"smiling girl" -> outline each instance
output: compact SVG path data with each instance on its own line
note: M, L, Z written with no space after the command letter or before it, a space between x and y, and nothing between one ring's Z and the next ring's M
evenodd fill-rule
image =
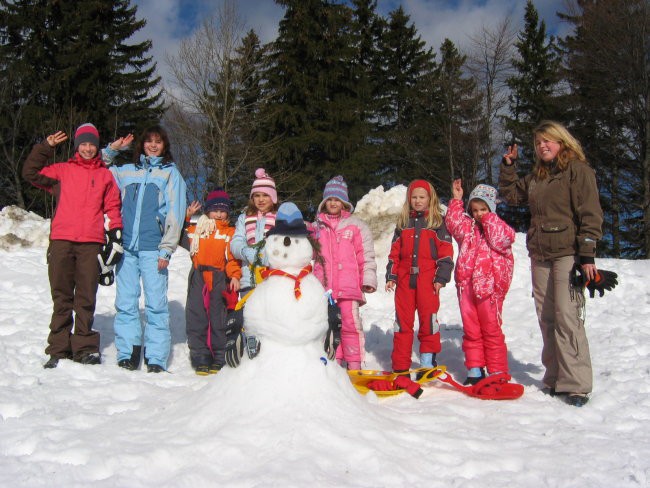
M139 367L142 349L144 345L144 357L148 372L158 373L166 370L171 347L171 339L167 293L168 289L168 264L179 241L186 213L186 185L172 158L168 135L161 126L153 126L144 131L134 152L134 163L110 167L121 191L122 199L122 215L124 222L124 257L116 269L116 316L114 324L118 366L132 371ZM130 134L115 141L104 150L104 159L110 163L118 152L128 148L134 137ZM140 321L139 302L142 287L145 299L145 322L144 332Z
M436 365L436 355L441 349L440 335L437 314L440 305L439 292L450 280L453 267L453 249L450 236L445 225L438 197L432 185L424 180L415 180L409 184L406 198L393 238L386 273L386 291L395 290L395 303L396 315L392 361L393 372L404 372L410 369L414 330L414 317L417 310L419 321L418 338L420 342L420 367L430 368Z

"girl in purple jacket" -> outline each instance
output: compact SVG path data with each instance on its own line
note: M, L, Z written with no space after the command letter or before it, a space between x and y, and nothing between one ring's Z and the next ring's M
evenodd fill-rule
M336 352L336 358L340 365L345 360L348 370L360 369L364 354L364 335L359 313L359 306L365 303L364 293L376 292L377 284L375 256L371 232L365 223L351 214L353 207L348 198L347 185L341 176L336 176L326 184L322 201L319 206L317 219L313 227L314 233L321 246L322 262L316 261L314 268L314 273L326 289L332 291L332 296L341 310L341 343Z

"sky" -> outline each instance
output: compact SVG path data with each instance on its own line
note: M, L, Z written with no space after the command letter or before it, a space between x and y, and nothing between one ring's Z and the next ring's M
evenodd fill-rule
M401 5L414 23L422 39L436 52L446 37L462 49L470 43L470 37L479 32L482 26L494 27L509 15L517 31L523 26L523 18L526 0L378 0L378 12L384 16ZM133 4L138 6L138 17L147 20L147 25L133 37L135 42L151 38L153 45L151 53L158 65L159 75L168 80L166 55L175 54L179 43L183 38L190 36L198 24L222 4L222 0L133 0ZM264 43L276 38L278 22L283 18L284 9L272 0L237 0L236 5L247 30L253 28ZM535 5L541 19L545 21L550 34L563 35L567 28L566 24L560 23L556 15L556 11L564 11L564 0L536 0Z
M596 259L598 267L618 272L620 285L602 297L586 298L587 331L594 370L594 389L588 404L578 409L541 392L543 371L540 359L542 342L531 295L531 279L524 234L516 235L514 278L502 312L512 380L526 387L522 397L513 401L493 401L471 398L436 380L425 386L419 400L405 393L387 398L356 393L343 369L333 362L322 364L322 340L290 343L269 330L263 336L260 354L216 375L197 376L191 368L185 332L185 304L190 256L185 250L177 249L169 265L169 294L173 348L167 373L150 374L144 369L129 372L117 366L113 329L115 286L99 288L94 327L101 334L102 365L85 366L64 359L53 371L42 368L52 306L45 259L50 222L12 206L0 209L0 259L3 263L0 284L0 487L186 488L233 487L385 488L642 488L650 484L650 301L648 282L650 260ZM407 192L400 184L386 191L379 186L355 204L356 214L368 222L375 238L379 288L360 309L366 339L364 369L390 369L395 297L383 290L385 267L395 221ZM464 380L461 320L454 286L452 282L442 290L439 314L442 344L438 360L456 380ZM269 305L274 314L285 314L277 329L293 328L299 338L304 323ZM293 297L292 286L277 290L279 304ZM412 367L419 365L415 346Z

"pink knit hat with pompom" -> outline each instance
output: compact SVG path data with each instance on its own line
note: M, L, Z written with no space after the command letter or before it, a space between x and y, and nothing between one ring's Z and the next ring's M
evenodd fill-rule
M251 197L256 192L268 194L275 205L277 202L277 193L276 189L275 182L266 172L263 168L258 168L255 172L255 176L256 178L253 183L250 195Z

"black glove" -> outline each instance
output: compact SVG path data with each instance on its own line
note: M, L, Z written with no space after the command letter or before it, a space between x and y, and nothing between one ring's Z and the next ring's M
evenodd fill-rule
M226 350L225 354L226 362L229 366L234 368L239 366L244 350L244 339L242 330L243 322L243 308L241 309L228 311L226 319Z
M106 231L106 244L103 245L98 256L102 270L106 267L110 267L116 265L121 259L123 254L122 237L122 230L118 228Z
M328 305L328 330L325 337L324 346L324 350L329 360L333 360L336 356L336 351L341 341L341 330L342 322L340 309L336 303L329 302Z
M586 276L583 269L579 264L575 264L572 271L572 284L576 287L581 288L586 287L591 298L595 298L595 292L598 291L601 298L604 295L605 291L612 291L618 284L618 277L617 273L605 270L597 270L595 278L591 280L587 280Z
M99 284L105 286L111 286L114 282L115 277L113 269L113 266L112 266L101 272L99 278Z

